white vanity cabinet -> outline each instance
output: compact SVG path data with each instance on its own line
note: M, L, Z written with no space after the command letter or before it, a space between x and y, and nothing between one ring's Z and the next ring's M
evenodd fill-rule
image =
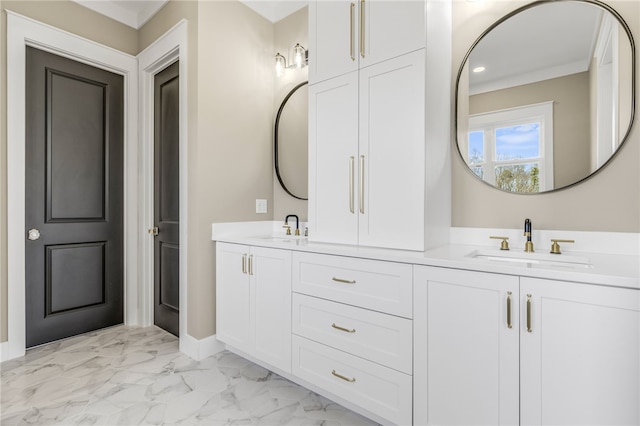
M404 425L412 422L412 265L309 253L293 252L293 354L292 371L294 375L324 391L355 404L387 422Z
M368 0L340 0L336 1L314 0L309 3L309 79L311 84L341 75L425 47L425 17L426 1Z
M517 425L519 421L519 340L518 277L450 269L415 266L414 274L414 425L438 424L443 425L477 424L496 425Z
M520 281L521 318L520 360L521 421L523 425L589 424L594 425L640 425L640 291L636 290L522 277Z
M309 194L310 239L316 241L417 250L424 250L425 160L425 51L422 49L309 87Z
M416 266L414 280L414 424L510 424L537 425L577 424L640 424L640 291L630 289L449 269Z
M269 364L287 373L291 373L291 251L217 242L216 255L216 305L217 339L228 345Z

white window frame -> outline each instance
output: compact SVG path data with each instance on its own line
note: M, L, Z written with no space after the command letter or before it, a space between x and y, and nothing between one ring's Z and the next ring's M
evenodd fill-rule
M488 183L495 185L495 167L501 165L515 165L519 164L537 162L539 166L539 192L548 191L554 188L553 161L553 101L540 103L470 115L469 122L468 134L475 131L484 131L484 162L476 164L469 164L469 167L483 167L483 179ZM495 151L495 129L533 122L540 122L540 156L536 158L519 159L508 161L497 161ZM467 145L467 153L465 159L468 163L469 154Z

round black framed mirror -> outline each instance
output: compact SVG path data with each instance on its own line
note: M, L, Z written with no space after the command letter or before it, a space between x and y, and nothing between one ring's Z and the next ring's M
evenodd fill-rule
M274 131L274 161L276 176L281 186L286 193L297 199L308 200L308 93L307 86L309 81L305 81L295 86L284 98L277 112Z
M609 164L629 136L635 118L635 44L631 31L622 17L610 6L598 0L539 0L514 10L487 28L470 47L461 64L456 81L455 100L456 143L459 155L474 175L485 183L506 192L529 194L553 191L569 187L587 179Z

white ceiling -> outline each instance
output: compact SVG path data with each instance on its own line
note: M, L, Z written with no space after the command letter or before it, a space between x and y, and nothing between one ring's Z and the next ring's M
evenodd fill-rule
M72 0L79 4L131 27L137 29L141 27L163 7L169 0Z
M308 0L276 0L278 1L270 0L239 0L243 3L273 23L277 22L304 7L308 4Z
M170 0L72 0L79 4L131 27L137 29L141 27L163 7ZM308 0L239 0L243 3L270 21L274 23L295 12L308 4ZM211 1L220 1L218 0L208 0Z

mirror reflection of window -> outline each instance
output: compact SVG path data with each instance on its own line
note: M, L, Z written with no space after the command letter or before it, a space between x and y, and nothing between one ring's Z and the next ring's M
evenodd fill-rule
M468 157L468 163L474 173L483 180L484 176L485 160L484 137L484 130L478 130L476 131L470 131L468 137L469 146Z
M540 0L514 10L493 24L473 43L460 67L456 88L457 149L471 171L486 183L510 192L544 192L568 187L585 179L610 162L628 136L634 120L635 104L634 98L635 48L629 27L613 8L606 4L587 0ZM513 120L492 119L492 132L477 126L476 119L482 115L552 101L552 127L546 117L540 126L539 154L521 152L519 157L509 151L501 155L495 129L522 126L536 122L519 116ZM473 19L465 2L453 11L463 19ZM555 138L555 144L550 145L551 138Z
M523 193L535 193L553 188L553 101L540 104L531 105L479 114L470 115L469 122L467 162L472 171L483 180L505 191Z

